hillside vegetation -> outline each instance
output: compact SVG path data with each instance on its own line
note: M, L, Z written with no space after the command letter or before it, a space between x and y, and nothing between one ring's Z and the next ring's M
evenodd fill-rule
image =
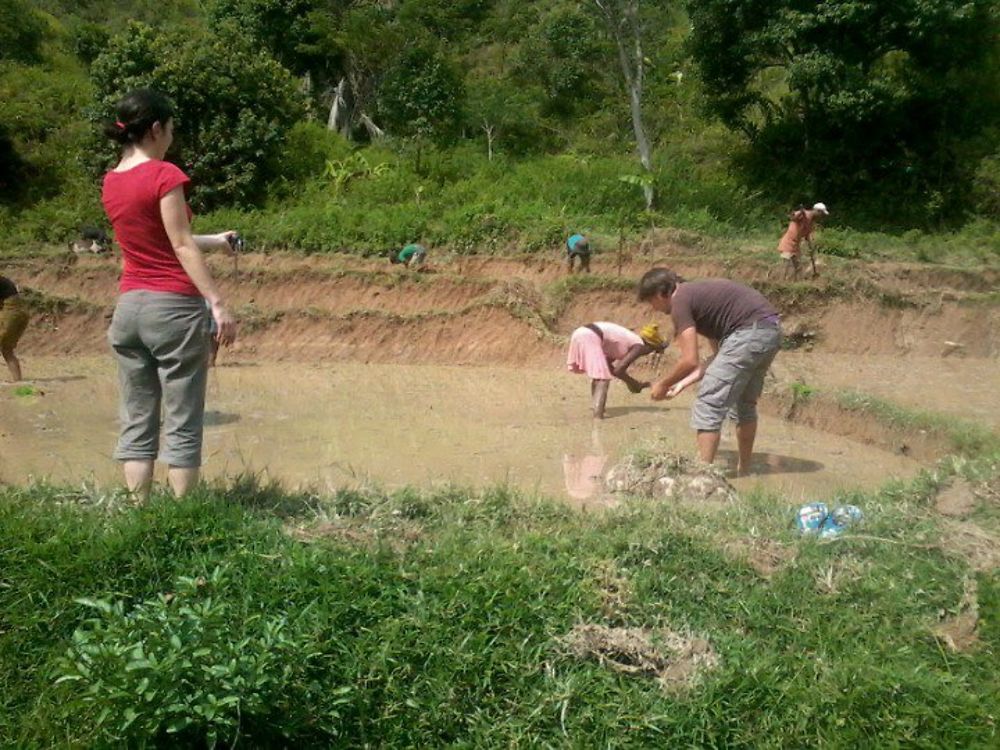
M921 260L936 260L939 241L959 244L977 260L996 259L999 203L997 10L992 2L940 0L891 13L880 4L831 1L809 12L790 2L771 3L765 13L746 0L730 3L701 0L667 6L634 0L534 3L523 0L252 0L75 2L0 0L0 226L3 251L65 242L81 224L100 224L99 177L115 154L96 134L121 92L150 83L167 91L177 103L180 136L172 157L192 174L197 188L191 198L203 224L241 227L257 247L377 252L415 238L468 253L552 246L573 228L615 239L661 225L773 243L789 207L822 199L834 209L827 250L843 255L843 245L865 252L885 243ZM640 163L636 144L640 128L649 146L649 159ZM642 95L638 109L629 107L628 91Z

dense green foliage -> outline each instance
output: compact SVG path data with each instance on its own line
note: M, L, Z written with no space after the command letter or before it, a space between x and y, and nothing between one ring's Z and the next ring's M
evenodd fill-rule
M14 60L30 63L39 62L40 50L45 24L29 3L22 0L0 0L0 60Z
M404 137L442 141L453 135L459 121L459 103L463 92L458 72L438 50L412 47L403 54L393 68L387 72L381 98L380 110L390 131Z
M997 47L1000 17L994 0L948 0L895 4L873 1L837 0L814 6L792 0L762 3L755 0L693 0L689 5L693 26L691 49L701 71L710 111L728 125L747 134L752 148L751 171L758 181L771 187L784 181L789 200L805 187L814 194L835 195L853 203L874 202L878 212L922 214L931 218L954 215L968 200L974 166L996 146L1000 93Z
M99 120L114 119L114 105L121 93L144 85L167 93L176 105L178 143L172 152L200 187L194 199L196 208L247 202L261 196L274 171L287 130L304 112L292 75L256 46L254 39L241 33L237 25L222 25L212 36L193 36L179 31L158 33L148 25L133 23L111 41L107 49L92 63L91 74L98 99Z
M945 531L926 510L935 487L957 468L971 478L989 476L989 462L965 462L875 494L840 497L863 506L869 519L861 537L824 544L798 539L789 524L795 509L771 497L753 497L723 510L638 502L597 517L521 499L509 490L376 493L344 490L331 497L288 493L244 481L178 502L161 495L143 509L115 509L114 498L96 492L43 487L0 490L0 622L0 744L7 746L157 744L268 746L526 746L571 744L580 747L890 745L986 747L995 744L1000 587L996 574L976 573L936 544ZM720 656L720 665L690 689L668 694L652 678L620 673L570 654L561 640L577 623L670 629L704 635ZM976 653L950 654L929 633L943 615L956 612L971 580L979 582L980 644ZM725 552L731 539L770 538L794 553L770 579ZM282 533L281 524L310 527L325 518L304 543Z
M100 223L99 176L113 155L93 132L123 89L149 82L169 92L181 109L173 158L193 174L197 209L222 209L240 222L269 228L258 236L260 245L292 244L308 234L307 248L378 248L422 233L460 249L484 246L474 225L486 223L510 245L538 246L569 227L613 235L622 227L674 224L703 231L779 233L786 210L796 202L823 199L835 209L833 223L864 230L954 229L975 216L994 226L998 218L996 13L985 1L916 3L890 14L877 3L827 2L821 12L807 12L790 3L698 2L689 9L638 2L643 43L644 119L651 142L655 213L644 213L634 135L613 35L593 2L528 3L523 0L401 0L392 4L367 0L121 0L98 2L0 0L0 228L7 244L63 241L82 223ZM349 150L361 151L367 163L392 162L391 174L330 195L322 179L329 159L343 159ZM335 135L300 135L329 121L336 101ZM375 182L385 183L377 193L396 202L370 204ZM552 175L540 193L536 175Z

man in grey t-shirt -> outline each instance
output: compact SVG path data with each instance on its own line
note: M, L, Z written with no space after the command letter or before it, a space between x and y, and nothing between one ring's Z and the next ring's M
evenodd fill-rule
M651 391L653 400L662 400L676 395L670 388L699 369L698 334L710 340L715 356L704 372L692 412L691 425L696 430L699 455L704 462L713 463L718 448L721 428L727 415L736 420L738 451L737 475L749 473L758 420L756 404L763 388L765 375L782 342L779 313L764 296L750 287L725 279L714 279L686 282L667 268L654 268L644 275L638 285L638 300L648 303L655 310L672 316L679 359L667 376L653 385Z

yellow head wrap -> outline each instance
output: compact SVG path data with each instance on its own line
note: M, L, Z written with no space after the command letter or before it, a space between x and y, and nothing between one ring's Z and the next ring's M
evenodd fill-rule
M650 323L640 329L639 334L646 344L656 348L662 348L665 344L664 340L658 329L658 324L654 323Z

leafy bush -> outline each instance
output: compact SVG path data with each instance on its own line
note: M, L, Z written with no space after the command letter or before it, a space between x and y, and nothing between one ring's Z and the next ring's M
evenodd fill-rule
M981 216L1000 221L1000 150L982 160L975 174L973 184L973 196L976 212Z
M0 0L0 60L13 60L28 63L40 61L41 45L45 31L44 22L31 4L22 0Z
M341 136L315 121L305 121L297 123L290 129L284 142L277 160L279 167L279 177L284 181L301 183L321 175L324 171L328 162L347 158L352 152L352 145Z
M821 241L817 240L816 244L817 252L827 255L843 258L858 258L862 256L862 251L858 244L849 236L832 232L823 234Z
M170 96L176 105L177 133L176 157L198 186L192 201L198 207L209 208L229 203L247 204L262 198L267 184L280 170L277 161L289 129L304 114L304 101L291 74L237 28L227 25L211 36L178 31L157 31L145 24L131 23L124 32L113 38L108 49L93 62L92 75L97 92L95 119L113 119L114 105L125 92L142 85L158 89Z
M748 140L751 157L742 163L749 175L790 201L804 187L826 196L851 196L859 219L866 203L882 201L868 216L893 221L934 223L965 212L970 163L979 157L970 146L1000 115L995 40L1000 20L992 0L948 0L900 5L832 0L814 8L789 0L767 3L750 0L691 0L687 4L692 24L690 50L699 67L708 111Z
M94 61L108 45L111 35L105 27L92 23L84 22L77 25L72 34L72 50L80 60L88 65Z
M233 745L239 737L262 732L286 737L303 722L325 725L324 717L305 718L299 714L314 654L309 642L291 632L285 614L245 616L233 610L231 599L222 594L228 582L223 568L217 567L208 579L179 577L174 591L143 602L129 610L124 603L81 598L77 601L97 613L74 632L70 648L58 665L60 675L56 681L68 689L66 709L71 719L92 722L99 743L141 745L173 737L172 743L214 746L220 741Z

